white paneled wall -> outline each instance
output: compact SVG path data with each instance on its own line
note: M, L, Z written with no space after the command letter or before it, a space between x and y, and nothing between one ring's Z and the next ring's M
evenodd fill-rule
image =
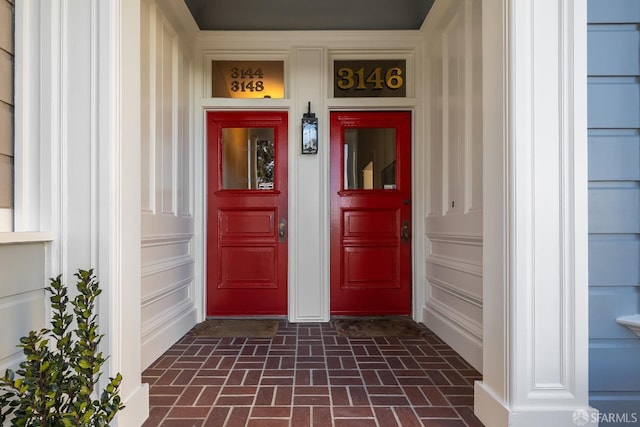
M427 174L429 195L425 227L427 240L426 261L426 302L423 308L423 318L426 324L478 369L482 367L482 154L482 122L481 17L480 2L466 1L436 3L424 28L427 45L426 49L428 81L428 130L429 158L424 162L430 166Z
M28 335L29 331L39 330L45 326L45 293L43 289L47 284L44 277L45 267L45 243L19 243L17 244L0 244L0 270L2 274L0 278L0 324L3 325L0 335L0 372L4 373L6 368L16 369L18 364L24 359L21 349L16 347L22 337Z
M141 15L142 129L142 192L141 196L142 214L142 246L141 250L142 270L142 364L145 368L151 363L196 323L197 314L194 285L192 166L193 159L190 132L189 99L193 59L190 44L181 36L158 5L152 1L143 1Z

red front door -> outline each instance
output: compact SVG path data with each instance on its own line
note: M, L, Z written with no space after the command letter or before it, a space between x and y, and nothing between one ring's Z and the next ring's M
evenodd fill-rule
M411 218L411 173L410 169L411 123L411 112L333 112L331 116L330 154L331 158L331 315L411 315L411 245L410 240Z
M285 315L287 311L287 112L209 112L207 117L208 174L207 253L207 316L234 315Z

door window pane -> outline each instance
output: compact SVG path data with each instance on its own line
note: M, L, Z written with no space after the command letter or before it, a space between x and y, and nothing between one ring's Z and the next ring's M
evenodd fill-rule
M228 190L270 190L274 188L274 169L275 165L274 150L274 128L223 128L222 133L222 188Z
M373 190L382 189L391 190L396 189L396 128L355 128L345 129L344 142L344 190Z

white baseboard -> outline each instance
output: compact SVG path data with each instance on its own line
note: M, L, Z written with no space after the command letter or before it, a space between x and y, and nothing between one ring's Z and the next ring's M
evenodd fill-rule
M512 412L511 414L509 427L529 427L552 426L568 426L599 427L597 410L588 407L586 408L563 408Z
M590 407L524 407L517 410L509 410L499 398L488 388L484 382L476 382L474 390L474 412L478 419L487 427L529 427L552 426L571 426L598 427L598 411Z
M493 394L491 390L487 388L483 382L477 381L474 388L474 413L486 427L505 427L509 426L509 410L498 397Z
M156 360L169 348L187 333L197 322L197 312L193 307L189 310L178 314L177 316L173 314L165 318L163 322L159 322L157 326L142 336L142 347L141 351L142 365L143 370L150 366ZM145 329L143 324L143 330Z
M149 415L149 385L143 383L137 391L123 403L126 407L118 413L114 423L111 424L115 427L141 427Z
M450 320L445 318L433 310L431 310L427 307L423 307L423 317L425 325L440 337L446 343L451 347L479 372L482 372L483 354L482 343L477 337L473 336Z

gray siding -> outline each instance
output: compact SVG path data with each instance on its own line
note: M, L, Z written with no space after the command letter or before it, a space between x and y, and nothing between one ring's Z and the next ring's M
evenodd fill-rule
M589 167L589 221L590 333L590 403L604 414L600 426L626 426L633 415L640 420L640 338L616 322L617 317L640 313L640 29L640 0L589 0L588 5L588 75ZM611 421L613 412L618 415L619 421Z

